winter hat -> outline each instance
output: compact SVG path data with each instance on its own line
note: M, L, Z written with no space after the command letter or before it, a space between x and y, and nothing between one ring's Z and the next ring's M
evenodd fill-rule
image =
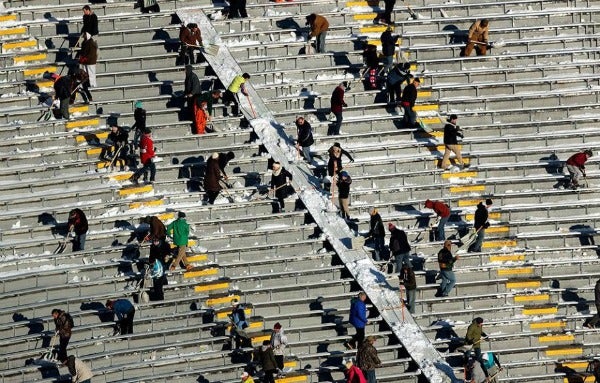
M273 328L276 330L278 330L282 328L282 326L278 321L274 326Z
M474 319L474 323L475 322L478 324L482 324L484 322L483 318L479 317L477 317Z
M342 171L341 173L340 171L340 176L343 177L349 177L349 173L346 171Z
M455 120L459 117L455 114L451 114L449 117L448 121Z
M152 132L150 128L148 127L146 127L143 132L143 133L148 134L150 134Z
M185 218L186 216L186 214L185 213L180 211L179 213L178 211L178 218Z
M593 152L589 149L588 149L584 151L585 154L591 157L593 154Z
M237 306L239 304L239 300L234 298L234 299L231 300L232 307L233 306Z
M433 202L431 200L427 199L425 202L424 206L427 208L432 208L433 206Z
M53 72L50 76L51 79L53 80L57 80L60 76L58 74L54 73Z
M143 106L143 105L142 101L136 101L135 106L135 108L140 108L140 110Z
M492 200L488 198L487 200L486 198L485 204L488 205L488 206L493 204L493 201Z
M390 222L389 224L388 222L388 228L390 231L396 228L397 227L393 224L395 223Z
M249 373L245 371L241 374L241 378L245 378L249 377Z

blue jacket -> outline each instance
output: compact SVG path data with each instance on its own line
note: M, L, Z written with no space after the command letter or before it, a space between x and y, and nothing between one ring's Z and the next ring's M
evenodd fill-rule
M133 305L129 300L125 299L117 299L113 304L113 310L114 312L117 316L119 320L122 320L125 315L129 314L133 311L135 311L135 309Z
M365 328L367 321L367 311L366 304L358 298L354 298L351 300L350 315L349 322L356 328Z

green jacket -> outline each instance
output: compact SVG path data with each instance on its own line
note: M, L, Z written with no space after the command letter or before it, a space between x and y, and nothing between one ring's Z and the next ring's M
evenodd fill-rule
M469 326L465 338L465 343L468 345L474 345L473 348L476 349L481 349L480 342L482 335L486 336L485 335L482 330L482 326L479 326L475 319Z
M189 237L189 225L184 218L179 218L167 225L167 234L173 238L173 243L177 246L187 246L188 241Z

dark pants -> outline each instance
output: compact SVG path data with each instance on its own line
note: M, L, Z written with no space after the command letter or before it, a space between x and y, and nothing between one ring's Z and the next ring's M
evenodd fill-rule
M227 105L229 103L233 103L231 110L231 113L235 116L239 114L239 103L237 95L232 92L228 90L226 90L223 96L223 103Z
M375 371L374 369L371 370L363 370L364 375L367 381L367 383L377 383Z
M287 186L284 186L279 189L275 191L275 196L277 199L281 210L285 209L285 199L288 195L287 188Z
M361 345L365 338L365 329L364 327L362 328L356 328L356 334L352 337L351 342L354 348L358 348Z
M209 204L213 204L220 192L221 191L214 191L206 190L205 192L206 200L207 200Z
M72 252L85 250L85 247L86 233L78 235L76 235L73 239L72 244L73 244L72 248Z
M119 327L121 335L130 334L134 333L133 332L133 322L135 313L135 309L134 309L129 312L123 315L122 319L118 322Z
M83 99L84 103L88 103L92 101L92 96L89 90L89 84L90 86L89 80L87 80L78 86L77 91L77 93L79 93ZM74 102L75 95L73 95L72 98L71 102Z
M60 100L60 112L62 116L63 119L69 119L69 111L70 97L69 98L61 99Z
M194 49L196 48L194 47L189 46L182 42L180 45L180 50L179 59L181 64L184 65L191 65L195 64Z
M401 85L402 81L399 81L392 85L388 84L387 85L387 89L389 97L389 101L390 103L394 103L398 100L399 101L401 97Z
M230 6L228 18L247 18L248 16L246 9L246 0L230 0Z
M275 355L275 359L276 361L277 367L279 370L283 370L284 366L284 356L282 355Z
M153 182L155 181L156 169L156 167L153 161L149 160L144 165L134 173L133 178L136 180L140 178L143 174L143 180L146 181L147 179L147 174L149 170L150 172L150 181Z
M383 18L387 24L391 24L391 14L393 13L393 9L395 5L396 1L397 0L385 0L384 2L385 4L384 9Z
M402 122L405 128L416 128L417 126L417 115L415 111L409 106L411 105L402 105L404 113Z
M336 120L329 127L327 135L339 135L340 133L341 126L343 121L343 116L342 112L336 112L334 113Z
M263 382L266 383L275 383L274 376L274 375L276 372L276 370L264 370L264 378Z
M59 341L59 346L58 353L57 357L59 361L63 361L63 360L67 359L67 346L70 340L70 336L66 337L67 336L60 336Z
M375 236L373 237L374 249L375 252L374 257L375 261L382 261L381 257L383 254L385 247L385 237Z
M164 275L161 277L157 278L153 278L153 300L157 301L161 301L164 300L164 296L163 285L167 282L166 280L166 276Z

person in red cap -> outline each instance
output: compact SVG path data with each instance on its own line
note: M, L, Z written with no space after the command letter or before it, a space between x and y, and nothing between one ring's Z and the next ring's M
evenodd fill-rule
M282 325L278 322L274 325L270 340L270 343L274 353L277 367L280 371L283 370L284 364L284 350L288 343L287 337L283 332Z
M437 226L437 232L435 238L436 242L437 241L445 240L445 226L448 221L450 217L451 212L449 206L442 201L432 201L428 199L425 202L425 207L433 210L436 214L439 219Z

